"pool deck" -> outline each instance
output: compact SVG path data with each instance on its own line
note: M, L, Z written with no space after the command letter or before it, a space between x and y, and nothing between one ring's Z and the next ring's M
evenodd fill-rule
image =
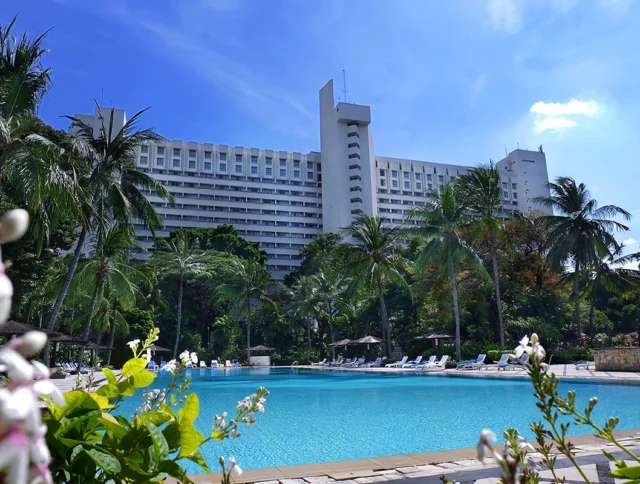
M234 481L239 484L251 483L264 484L369 484L377 482L403 480L403 484L432 484L441 483L440 476L445 476L448 481L454 480L463 483L490 484L497 483L500 472L498 467L489 460L484 464L477 460L477 451L475 447L454 450L402 455L336 462L247 470L240 476L234 476ZM592 435L573 436L569 440L575 445L574 455L592 482L613 484L619 482L605 476L611 467L602 450L614 453L617 458L622 458L623 454L618 448ZM640 454L640 429L636 430L620 431L614 433L619 442L636 454ZM570 465L569 459L559 457L556 464L558 477L565 477L567 483L585 482ZM190 475L194 482L199 484L220 483L221 473ZM550 478L550 472L544 468L541 472L542 478ZM537 463L541 461L541 455L533 452L531 455ZM501 446L496 446L496 450L502 451ZM414 479L411 483L406 479ZM554 482L544 480L540 482Z

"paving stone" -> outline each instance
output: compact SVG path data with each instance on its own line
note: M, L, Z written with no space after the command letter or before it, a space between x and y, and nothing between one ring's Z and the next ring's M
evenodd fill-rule
M406 467L396 468L395 470L403 474L407 474L417 472L418 470L419 469L415 466L408 466L410 467Z
M385 470L379 471L381 475L389 475L397 477L402 477L402 474L398 472L394 469L389 469L391 470Z
M467 460L455 461L455 464L465 467L465 468L470 467L483 467L483 464L479 461L475 459L470 459L472 460Z
M306 484L304 480L302 479L281 479L280 482L282 484Z
M557 469L556 474L559 479L563 478L568 481L581 482L585 482L584 478L581 476L579 470L573 467L568 467L570 468ZM599 477L595 464L580 466L586 477L592 482L599 482ZM544 470L539 473L541 478L552 478L553 476L550 470Z
M438 464L437 463L437 467L439 467L445 469L459 470L463 470L465 469L461 466L460 466L453 462L446 462Z
M335 480L328 476L315 476L313 477L308 477L304 478L305 481L311 484L322 484L335 482Z
M280 482L277 480L271 480L269 481L263 481L257 482L254 484L277 484Z
M483 478L485 479L480 479L475 481L475 484L498 484L501 482L499 478Z
M422 469L412 474L408 474L405 476L409 478L420 477L424 477L428 476L441 475L450 471L437 466L427 465L424 466L418 466Z

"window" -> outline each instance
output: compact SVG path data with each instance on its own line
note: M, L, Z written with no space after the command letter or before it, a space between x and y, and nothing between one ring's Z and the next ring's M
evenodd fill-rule
M211 160L212 158L212 152L210 151L205 151L204 154L204 159L207 160Z
M239 154L237 154L236 153L235 158L236 163L242 163L243 159L243 155Z
M164 166L164 158L162 158L158 157L156 161L157 166Z
M236 164L235 169L235 173L238 174L242 174L242 168L243 168L241 164Z
M189 158L195 158L196 156L196 150L190 149L189 152Z
M381 169L379 171L380 177L385 177L385 170Z
M148 146L146 145L142 145L141 148L141 153L148 153Z
M313 174L314 175L312 171L308 171L310 172L307 172L307 179L309 180L313 180L314 178Z
M398 172L396 170L392 170L392 177L394 178L398 178Z
M360 155L356 153L357 154L351 154L347 157L350 159L356 158L360 159Z
M272 176L272 168L268 167L266 167L265 171L265 175L268 176Z
M299 170L300 166L300 161L298 160L294 160L293 164L294 168L298 168Z
M158 147L157 150L158 155L164 155L165 151L165 148L163 147Z
M226 161L227 159L227 153L220 153L220 161Z
M409 172L405 172L403 173L404 179L405 180L409 180L410 178L410 174Z
M175 157L179 157L180 155L180 149L178 148L174 148L173 151L173 156Z
M404 184L404 188L406 189L410 189L410 183L409 181L405 181Z
M204 164L204 170L207 171L211 171L212 167L212 165L211 161L205 161Z
M358 148L359 150L360 146L358 143L354 142L348 144L348 148Z
M502 185L503 189L506 190L508 189L508 184L507 182L503 182Z
M251 174L253 175L257 175L258 173L258 167L256 166L251 166Z
M350 187L350 191L353 192L358 191L362 192L362 188L358 186L354 187Z
M513 192L512 194L512 198L515 199L517 199L518 198L517 193L518 192Z
M352 203L362 203L362 199L358 197L356 198L351 198L350 201Z
M280 169L280 177L286 177L286 169Z
M321 163L317 163L317 171L319 172L321 171L321 167L322 167Z
M146 156L141 156L140 159L140 164L143 165L147 165L148 163L148 157Z
M294 170L294 178L300 178L300 170Z
M173 166L174 168L179 167L180 167L181 164L180 159L175 159L174 157L173 162Z
M279 160L280 164L280 167L286 167L286 159L281 159Z
M251 164L257 165L258 163L258 157L256 156L251 156Z
M359 134L356 132L350 132L349 134L348 132L348 137L358 137L359 139Z
M383 187L386 186L386 179L381 179L380 181L380 185Z
M360 170L361 168L361 166L357 164L354 164L349 166L349 169L356 169Z
M265 159L265 163L267 166L271 166L272 164L272 158L268 157Z
M444 177L443 175L439 175L438 177L439 183L444 183Z
M416 181L420 181L421 179L421 174L419 173L415 173L415 179Z
M227 167L226 163L220 163L220 172L226 172L227 168Z
M189 169L195 169L196 167L196 160L189 160Z
M361 177L359 175L355 175L350 177L350 181L352 181L356 180L361 181Z
M396 180L392 180L392 187L394 188L398 188L398 181Z
M422 184L420 182L416 182L416 190L418 191L422 191Z
M310 161L308 161L307 164L307 169L312 170L314 167L314 163Z
M512 190L515 190L513 191L517 190L517 185L516 183L512 183L511 186L512 186Z
M508 191L503 191L503 196L504 198L508 198L509 196L509 195Z
M426 175L427 179L428 182L432 182L432 175L430 174L428 174Z

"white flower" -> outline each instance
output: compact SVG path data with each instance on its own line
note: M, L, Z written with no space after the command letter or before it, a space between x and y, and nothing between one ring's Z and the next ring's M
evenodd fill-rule
M531 347L528 346L529 340L528 336L524 336L519 345L515 350L515 357L519 359L522 355L522 354L526 352L526 353L531 354Z
M33 389L38 396L47 395L59 406L61 407L65 405L65 399L61 390L48 379L45 379L37 381L33 384Z
M29 221L29 216L27 211L22 209L15 209L6 213L0 221L0 244L3 244L15 241L21 238L28 229Z
M135 339L131 341L126 344L133 350L136 350L140 343L140 339Z
M190 358L193 364L197 364L198 362L198 357L196 353L194 352L193 351L190 355Z
M150 348L149 350L148 348L146 351L146 359L148 363L150 362L152 357Z
M237 409L243 410L242 409L250 408L251 405L249 397L245 397L242 401L238 402L237 407Z
M497 454L494 454L493 450L489 442L495 442L497 438L494 432L487 429L481 430L479 441L477 445L478 460L482 461L486 457L490 457L495 456L497 459Z
M5 273L0 270L0 324L3 324L8 318L10 313L12 301L13 291L13 286L10 280Z
M170 360L169 362L164 365L161 369L163 371L168 371L172 373L176 370L177 366L176 365L176 360Z
M518 450L521 451L525 450L528 452L535 452L535 448L529 443L524 440L518 443Z
M236 474L237 475L241 475L243 471L242 470L237 464L235 458L232 456L229 457L230 466L230 470Z
M190 359L190 354L188 350L184 350L179 356L180 360L184 363L189 363Z
M532 348L532 352L538 360L543 360L545 357L546 353L544 349L541 344L536 342L537 343L534 343Z

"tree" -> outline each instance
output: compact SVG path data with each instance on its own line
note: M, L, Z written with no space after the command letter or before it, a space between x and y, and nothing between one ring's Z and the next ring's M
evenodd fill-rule
M577 335L581 335L580 304L580 279L581 271L591 266L597 266L602 258L607 256L610 247L617 244L611 232L626 231L628 227L611 218L621 216L626 220L630 220L631 216L629 212L615 205L608 205L598 208L597 200L593 199L583 183L577 184L572 177L559 177L552 183L546 184L551 193L549 197L537 197L534 201L556 211L557 215L547 215L540 217L540 221L548 228L549 258L558 267L568 263L573 265L574 324Z
M455 271L462 262L470 263L481 275L489 277L481 260L470 245L462 239L461 234L468 226L466 211L461 194L454 185L448 183L442 186L439 191L431 191L431 201L424 207L417 207L411 212L409 219L418 221L418 225L409 231L422 239L424 244L415 262L417 271L423 273L430 263L434 263L446 271L450 281L455 323L456 349L456 360L461 361L460 312L459 314L458 295Z
M192 241L184 234L172 239L162 239L158 242L157 247L151 258L151 262L161 273L177 273L179 280L176 331L176 337L173 352L173 360L177 357L178 351L178 347L181 335L182 309L182 305L185 275L201 275L210 276L210 268L207 263L210 258L204 251L192 248Z
M325 266L320 268L318 272L311 277L311 282L317 302L318 313L325 318L329 325L331 344L335 343L334 318L341 310L347 306L345 299L346 295L349 291L352 282L351 279L345 277L336 269ZM332 356L335 360L335 346L332 346Z
M246 314L247 361L250 361L251 319L251 301L254 300L274 304L266 293L271 289L275 288L275 284L272 282L270 273L257 261L253 259L247 259L245 260L232 260L225 269L225 276L229 278L231 282L223 284L218 287L218 292L222 295L234 298L237 302L234 306L233 311L239 315Z
M78 134L78 138L87 142L91 149L86 161L88 168L86 177L82 179L81 184L86 187L87 198L78 211L82 214L79 224L81 228L72 260L53 308L46 328L52 331L78 265L86 236L92 230L103 230L113 219L122 225L132 226L134 219L153 230L162 226L162 218L142 192L146 191L174 203L173 197L160 182L136 169L136 157L141 145L163 139L151 129L138 129L138 123L145 110L138 112L127 121L119 132L114 130L114 113L113 109L107 123L99 106L98 111L101 124L98 136L94 138L94 128L78 118L69 117ZM45 348L45 361L48 361L48 344ZM91 223L82 223L89 219Z
M389 323L384 294L386 281L396 282L410 291L402 272L407 264L405 260L398 251L402 236L402 231L397 227L385 225L379 217L360 214L349 226L342 229L341 233L346 240L337 250L344 269L359 279L368 287L376 292L379 299L382 333L388 356L392 351L392 346Z
M458 184L464 204L473 216L471 223L476 236L486 232L488 241L493 273L493 278L499 327L500 346L503 350L505 346L499 271L497 253L497 241L506 235L504 224L504 216L500 175L499 171L491 161L488 166L480 166L472 168L460 177Z
M135 234L129 227L117 224L105 227L101 227L96 234L96 241L94 245L95 256L83 265L74 278L72 292L91 290L91 297L81 336L81 340L88 341L96 313L98 301L105 296L105 285L108 285L109 299L113 301L119 300L130 306L134 304L139 285L145 283L146 279L142 272L134 266L128 265L126 261L132 247L137 245ZM82 365L85 346L80 349L78 364L79 369Z
M590 306L589 317L589 332L592 337L594 334L594 323L595 301L598 290L602 287L607 291L616 295L622 295L636 288L640 287L640 270L629 267L629 265L640 261L640 252L624 255L622 254L623 246L616 245L611 247L608 255L600 259L598 263L587 271L584 283L585 291L583 295L589 299Z
M320 235L308 244L301 248L299 252L302 259L300 266L290 273L286 275L284 281L285 285L292 287L300 276L315 274L322 266L327 264L334 259L335 251L341 240L338 234L329 232Z
M286 307L286 311L292 316L301 320L306 324L307 334L307 358L311 362L311 322L318 312L317 304L318 300L316 289L314 285L314 280L312 276L301 276L293 287L291 293L292 299Z

